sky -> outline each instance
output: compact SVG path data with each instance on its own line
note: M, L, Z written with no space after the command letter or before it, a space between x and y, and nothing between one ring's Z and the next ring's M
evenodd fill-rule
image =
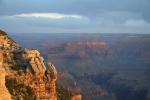
M0 29L2 29L6 31L6 32L19 33L150 33L150 0L0 0Z

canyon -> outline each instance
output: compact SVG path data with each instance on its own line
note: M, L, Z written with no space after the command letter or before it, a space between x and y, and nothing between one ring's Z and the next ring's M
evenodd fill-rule
M21 35L17 34L12 35L13 38L26 47L31 48L38 48L47 62L51 61L51 62L57 66L58 76L57 81L59 85L63 85L65 89L73 91L80 90L83 100L149 100L150 95L149 74L150 69L149 68L150 62L149 64L150 50L149 46L150 40L150 35L146 34L81 34L67 34L63 33L59 34L45 34L40 33L32 38L29 34L25 34ZM29 43L35 44L33 45ZM24 42L21 41L24 40Z
M5 89L5 95L10 96L14 99L23 98L24 100L28 99L32 100L36 98L43 99L49 99L51 98L59 100L72 100L70 99L85 100L149 100L150 97L149 72L150 71L149 66L150 65L149 60L150 55L149 51L150 35L133 34L135 35L123 34L124 35L116 34L111 35L109 34L94 34L90 35L78 34L38 34L31 36L31 34L9 34L13 39L17 41L17 43L7 36L5 32L1 32L1 51L3 55L3 63L2 65L6 73L2 75L2 77L6 76L3 80L3 89ZM21 46L17 44L18 42Z

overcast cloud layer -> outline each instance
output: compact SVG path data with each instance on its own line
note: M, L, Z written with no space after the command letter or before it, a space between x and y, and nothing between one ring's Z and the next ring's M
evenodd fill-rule
M0 28L6 30L4 31L22 33L24 32L45 33L66 33L64 32L71 33L150 33L150 0L0 0Z

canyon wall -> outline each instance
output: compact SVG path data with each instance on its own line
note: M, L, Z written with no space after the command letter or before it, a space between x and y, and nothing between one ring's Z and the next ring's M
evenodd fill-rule
M8 36L5 32L1 31L0 32L0 100L9 100L13 99L22 100L44 100L57 100L56 85L57 75L57 71L54 65L50 62L48 64L46 63L45 62L39 51L35 49L29 50L22 47L15 42L15 41L8 37Z
M6 73L4 68L3 67L3 54L1 50L0 52L0 100L11 100L11 96L8 91L5 85L5 75Z

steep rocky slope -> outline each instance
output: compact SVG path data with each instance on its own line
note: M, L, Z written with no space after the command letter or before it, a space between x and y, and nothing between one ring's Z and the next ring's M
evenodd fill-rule
M55 84L57 77L57 72L55 66L49 62L48 64L45 63L43 58L40 54L39 51L34 49L32 50L25 49L20 46L14 41L10 38L8 36L5 32L1 31L0 32L0 92L4 92L2 93L0 93L0 100L9 100L13 99L18 100L37 100L41 99L48 100L57 100L56 88L56 84Z
M5 85L5 73L6 75L5 68L4 70L2 63L3 65L3 55L1 50L0 52L0 97L4 97L2 98L0 98L0 100L4 100L2 99L6 100L10 100L11 98L11 96L8 91Z

